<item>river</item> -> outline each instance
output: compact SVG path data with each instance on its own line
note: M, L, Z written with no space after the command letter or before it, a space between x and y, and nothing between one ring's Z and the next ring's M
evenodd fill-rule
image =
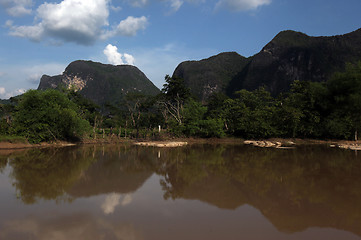
M303 146L292 149L270 149L239 145L214 145L202 144L176 148L161 148L115 145L95 145L61 148L33 149L10 153L0 150L0 239L83 240L121 240L171 240L185 239L189 240L236 239L258 240L307 239L348 240L361 239L361 154L350 150L332 149L325 146Z

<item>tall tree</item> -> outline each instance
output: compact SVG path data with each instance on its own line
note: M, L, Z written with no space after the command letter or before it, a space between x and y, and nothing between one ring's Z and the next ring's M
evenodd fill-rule
M161 106L163 114L166 120L172 119L177 122L178 126L183 124L183 115L184 105L186 101L190 98L190 90L186 87L182 78L176 78L178 77L173 78L166 74L165 78L166 84L164 84L160 94L162 94L159 103Z
M356 64L346 64L346 71L337 73L328 81L327 86L330 92L331 103L333 104L333 115L342 117L346 121L345 124L349 122L354 133L353 138L357 141L359 133L361 129L361 61ZM344 126L341 124L337 124L337 126Z

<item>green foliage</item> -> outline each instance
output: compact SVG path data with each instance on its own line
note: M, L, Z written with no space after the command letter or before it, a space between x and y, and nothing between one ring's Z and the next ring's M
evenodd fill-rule
M96 104L90 100L82 96L80 93L73 90L66 90L65 92L70 100L76 104L80 112L80 116L84 119L88 121L91 125L94 125L94 120L96 117L100 118L100 106Z
M19 104L16 107L16 111L14 118L15 131L16 133L25 137L31 142L35 143L44 141L59 140L75 140L81 138L84 133L88 131L90 127L89 122L80 117L79 110L76 104L68 99L66 95L56 90L36 91L38 90L30 90L21 97Z
M271 137L277 135L277 130L274 124L273 118L276 111L274 99L270 95L265 89L261 88L252 92L245 90L237 91L238 97L235 99L230 99L225 102L224 118L226 119L226 124L228 128L228 132L233 135L249 138L258 138Z
M107 135L142 138L155 137L154 129L160 125L175 136L200 137L222 137L226 135L252 139L276 137L329 138L354 139L361 130L361 63L353 65L347 65L345 72L337 73L327 83L321 83L306 81L294 81L290 92L275 98L263 87L253 91L241 90L236 93L236 97L232 99L220 93L213 94L208 100L208 104L204 105L191 97L189 88L185 86L183 79L165 76L166 83L161 93L155 97L150 97L137 92L131 92L125 95L120 103L107 105L108 112L101 114L98 110L98 106L83 98L80 94L73 91L67 91L63 92L54 90L40 91L29 91L19 98L14 99L17 105L11 104L0 105L0 134L5 136L20 135L27 138L31 142L36 142L56 140L73 140L78 139L90 129L89 121L93 127L93 136L105 133Z
M26 143L27 141L27 139L25 137L19 136L4 135L0 135L0 142L4 142L17 143Z
M10 103L6 103L4 104L0 104L0 134L6 135L11 134L12 134L11 130L12 120L12 115L14 111L14 105Z
M279 113L280 119L283 125L282 130L285 136L292 137L300 136L303 137L309 136L318 137L322 135L321 116L325 110L327 103L327 90L323 84L314 82L304 81L296 81L292 85L290 93L287 98L281 100L282 104Z
M189 99L184 108L184 118L183 122L185 126L183 131L186 136L193 136L197 135L200 131L201 127L201 122L207 109L207 108L201 105L201 103L196 101L192 99Z
M225 136L224 128L224 124L222 119L205 119L200 122L200 127L199 136L204 137L215 137L220 138Z
M342 124L338 124L338 132L340 132L342 128L346 127L348 124L352 131L356 132L361 130L361 61L356 64L347 64L345 72L336 73L333 77L327 84L330 94L330 102L333 107L332 112L332 116L342 116L342 118L349 120ZM333 122L329 118L329 122Z
M165 78L165 83L161 91L166 97L167 98L173 100L177 98L181 100L182 101L186 101L190 96L190 89L185 86L183 78L173 77L168 76L170 75L166 75Z

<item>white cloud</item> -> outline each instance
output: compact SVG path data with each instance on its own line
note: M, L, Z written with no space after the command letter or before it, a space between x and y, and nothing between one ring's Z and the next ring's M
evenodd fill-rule
M125 53L124 54L125 62L130 65L135 65L135 59L132 55Z
M108 60L109 63L115 65L120 65L124 64L122 58L122 54L119 53L117 47L110 44L108 44L104 50L103 52L106 56Z
M115 30L117 34L125 36L135 36L137 32L137 31L145 29L148 22L147 18L144 16L138 18L132 17L134 16L130 16L123 20L122 20L116 28L116 30Z
M0 87L0 99L9 99L11 97L16 96L22 94L26 92L26 90L22 88L20 89L16 89L13 91L7 91L5 87Z
M108 26L109 10L118 11L122 9L118 7L110 6L111 0L64 0L59 3L44 3L38 7L35 18L36 22L34 25L15 26L11 21L6 24L10 30L10 35L20 37L27 38L34 41L40 41L47 37L67 42L73 42L85 45L89 45L100 39L103 40L117 35L128 36L135 36L138 30L145 29L147 22L147 18L143 16L138 18L131 16L120 22L118 26L111 27L114 30L107 30Z
M0 98L7 98L21 94L26 90L31 89L36 89L40 83L40 79L43 74L52 75L50 76L61 74L64 70L68 63L61 64L57 63L41 63L35 64L29 63L31 64L7 65L0 65L0 71L7 75L1 78L0 86L6 89L6 93L0 96Z
M129 4L134 7L143 7L148 4L148 0L128 0Z
M173 12L174 10L174 12L178 11L183 4L183 1L181 0L171 0L169 1L170 5L170 6Z
M122 64L134 65L135 61L135 58L131 55L126 53L122 54L118 52L118 48L117 47L110 44L108 44L104 50L103 52L106 56L109 63L115 65L124 65Z
M119 6L117 6L117 7L112 5L111 8L112 11L117 12L121 11L123 9Z
M27 80L29 82L33 84L34 84L38 85L43 74L44 73L42 73L38 71L39 72L31 73L29 76Z
M252 10L256 9L261 6L270 4L271 2L271 0L220 0L216 5L216 9L221 8L225 8L232 11L243 11Z
M14 16L12 17L17 17L25 15L31 14L32 10L31 9L32 4L33 4L32 0L0 0L0 5L4 7L9 15Z
M40 41L43 36L44 32L44 29L40 23L39 25L31 26L15 26L9 25L11 30L10 35L18 37L28 38L31 40L36 41Z
M23 79L24 79L34 87L37 88L40 82L40 80L41 76L45 74L48 75L57 75L61 74L64 70L66 66L65 64L52 63L48 63L46 64L42 64L25 67L21 70L24 76Z
M7 20L5 23L4 27L11 28L13 25L13 21L11 20Z

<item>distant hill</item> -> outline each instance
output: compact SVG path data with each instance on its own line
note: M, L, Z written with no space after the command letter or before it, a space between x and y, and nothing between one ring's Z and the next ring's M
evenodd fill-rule
M77 91L82 95L87 98L102 106L107 103L118 103L128 92L139 92L148 95L155 95L159 93L159 90L137 67L128 65L119 65L117 66L89 61L78 60L69 64L62 75L52 76L43 75L39 85L38 90L44 90L50 88L58 88L63 87L68 88L72 88Z
M231 96L237 91L241 89L254 90L263 85L274 95L290 90L290 84L295 80L307 80L320 82L328 80L334 72L343 70L347 62L354 62L361 61L361 29L347 34L328 37L311 37L303 33L292 31L285 31L281 32L258 53L251 57L245 58L235 53L223 53L205 60L185 62L181 63L175 70L173 76L179 77L183 77L188 87L202 100L213 92L221 91ZM225 84L219 88L220 83ZM208 82L209 80L213 85Z
M227 52L199 61L186 61L178 65L173 74L173 77L179 77L184 79L186 85L190 88L193 95L204 101L214 92L224 92L232 79L238 73L245 67L249 60L235 52Z
M10 102L10 100L6 100L0 99L0 104L9 104Z

